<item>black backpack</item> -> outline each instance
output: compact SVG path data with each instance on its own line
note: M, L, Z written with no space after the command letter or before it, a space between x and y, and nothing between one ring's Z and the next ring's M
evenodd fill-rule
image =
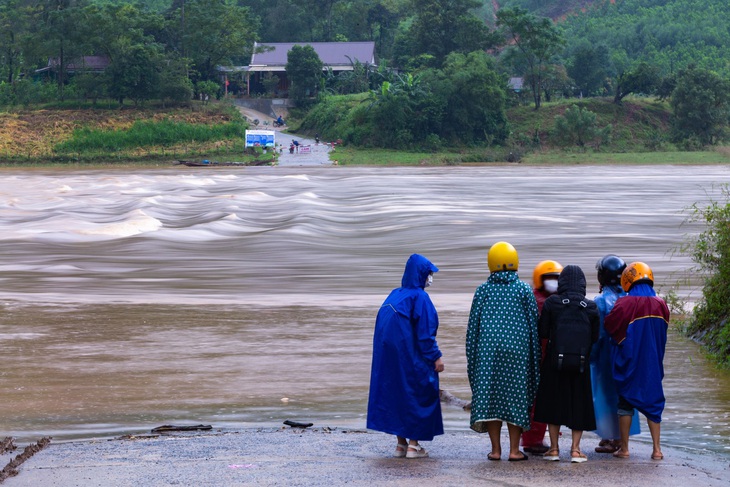
M576 372L583 373L587 368L590 351L592 347L591 326L587 310L588 304L584 301L573 301L563 297L561 301L563 306L557 318L557 323L554 331L551 335L549 347L551 362L554 368L562 372Z

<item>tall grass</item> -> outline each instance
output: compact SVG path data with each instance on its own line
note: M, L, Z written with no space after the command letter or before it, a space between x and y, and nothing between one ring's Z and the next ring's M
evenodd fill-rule
M161 121L137 121L127 130L101 130L87 127L75 130L70 139L55 145L53 149L55 153L95 153L104 152L111 153L144 147L169 147L189 143L202 143L221 140L243 138L246 126L238 121L220 124L208 125L186 123L165 120Z

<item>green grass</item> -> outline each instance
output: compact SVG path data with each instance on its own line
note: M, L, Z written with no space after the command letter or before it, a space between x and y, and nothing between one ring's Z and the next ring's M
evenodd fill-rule
M521 163L527 165L575 165L579 164L592 165L653 165L658 164L697 165L730 164L730 155L720 151L682 152L601 153L561 152L530 153L522 158ZM465 165L507 163L503 153L476 149L457 152L410 152L381 149L360 149L349 146L340 148L329 157L340 165L385 166L406 166Z
M232 122L223 124L205 125L163 120L158 122L148 121L137 121L127 130L101 130L87 127L75 130L70 139L56 145L53 150L58 154L88 152L107 152L112 153L133 148L158 146L167 147L186 142L207 142L226 139L243 138L245 127L241 122Z
M409 152L384 149L361 149L348 146L346 147L337 148L336 152L330 154L330 159L334 161L336 160L339 165L361 165L384 166L399 166L428 165L443 164L443 158L449 155L445 153Z
M730 156L719 151L678 152L651 152L629 153L616 153L604 152L596 153L562 152L532 153L525 156L521 162L527 164L535 165L550 164L600 164L635 165L671 164L692 165L730 164Z

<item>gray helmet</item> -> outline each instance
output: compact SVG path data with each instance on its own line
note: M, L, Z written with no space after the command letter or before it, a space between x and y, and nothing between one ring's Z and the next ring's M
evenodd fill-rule
M602 286L615 285L619 285L621 281L621 274L627 265L624 260L617 256L612 254L608 254L599 260L596 265L598 282Z

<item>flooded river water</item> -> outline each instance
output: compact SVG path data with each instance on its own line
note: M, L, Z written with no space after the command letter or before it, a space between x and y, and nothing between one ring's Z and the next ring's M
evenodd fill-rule
M405 260L413 252L423 253L441 268L429 291L442 319L438 337L446 365L441 386L459 397L469 398L464 351L466 325L473 289L487 278L486 251L494 241L509 240L520 253L521 277L529 282L535 263L548 258L581 266L589 278L589 297L596 294L595 261L608 252L650 264L661 292L672 289L689 302L697 297L699 280L688 257L673 252L677 245L700 228L684 225L686 206L720 195L715 185L730 182L730 169L724 166L514 167L407 168L179 168L132 171L3 171L0 183L0 344L4 360L0 373L0 435L29 441L48 434L59 440L143 432L161 424L211 424L217 427L279 425L287 418L331 426L364 427L374 316L385 295L399 284ZM666 443L730 453L730 376L709 366L695 344L672 332L665 362L667 406L663 433ZM450 430L468 430L468 415L459 409L444 407L445 423Z

